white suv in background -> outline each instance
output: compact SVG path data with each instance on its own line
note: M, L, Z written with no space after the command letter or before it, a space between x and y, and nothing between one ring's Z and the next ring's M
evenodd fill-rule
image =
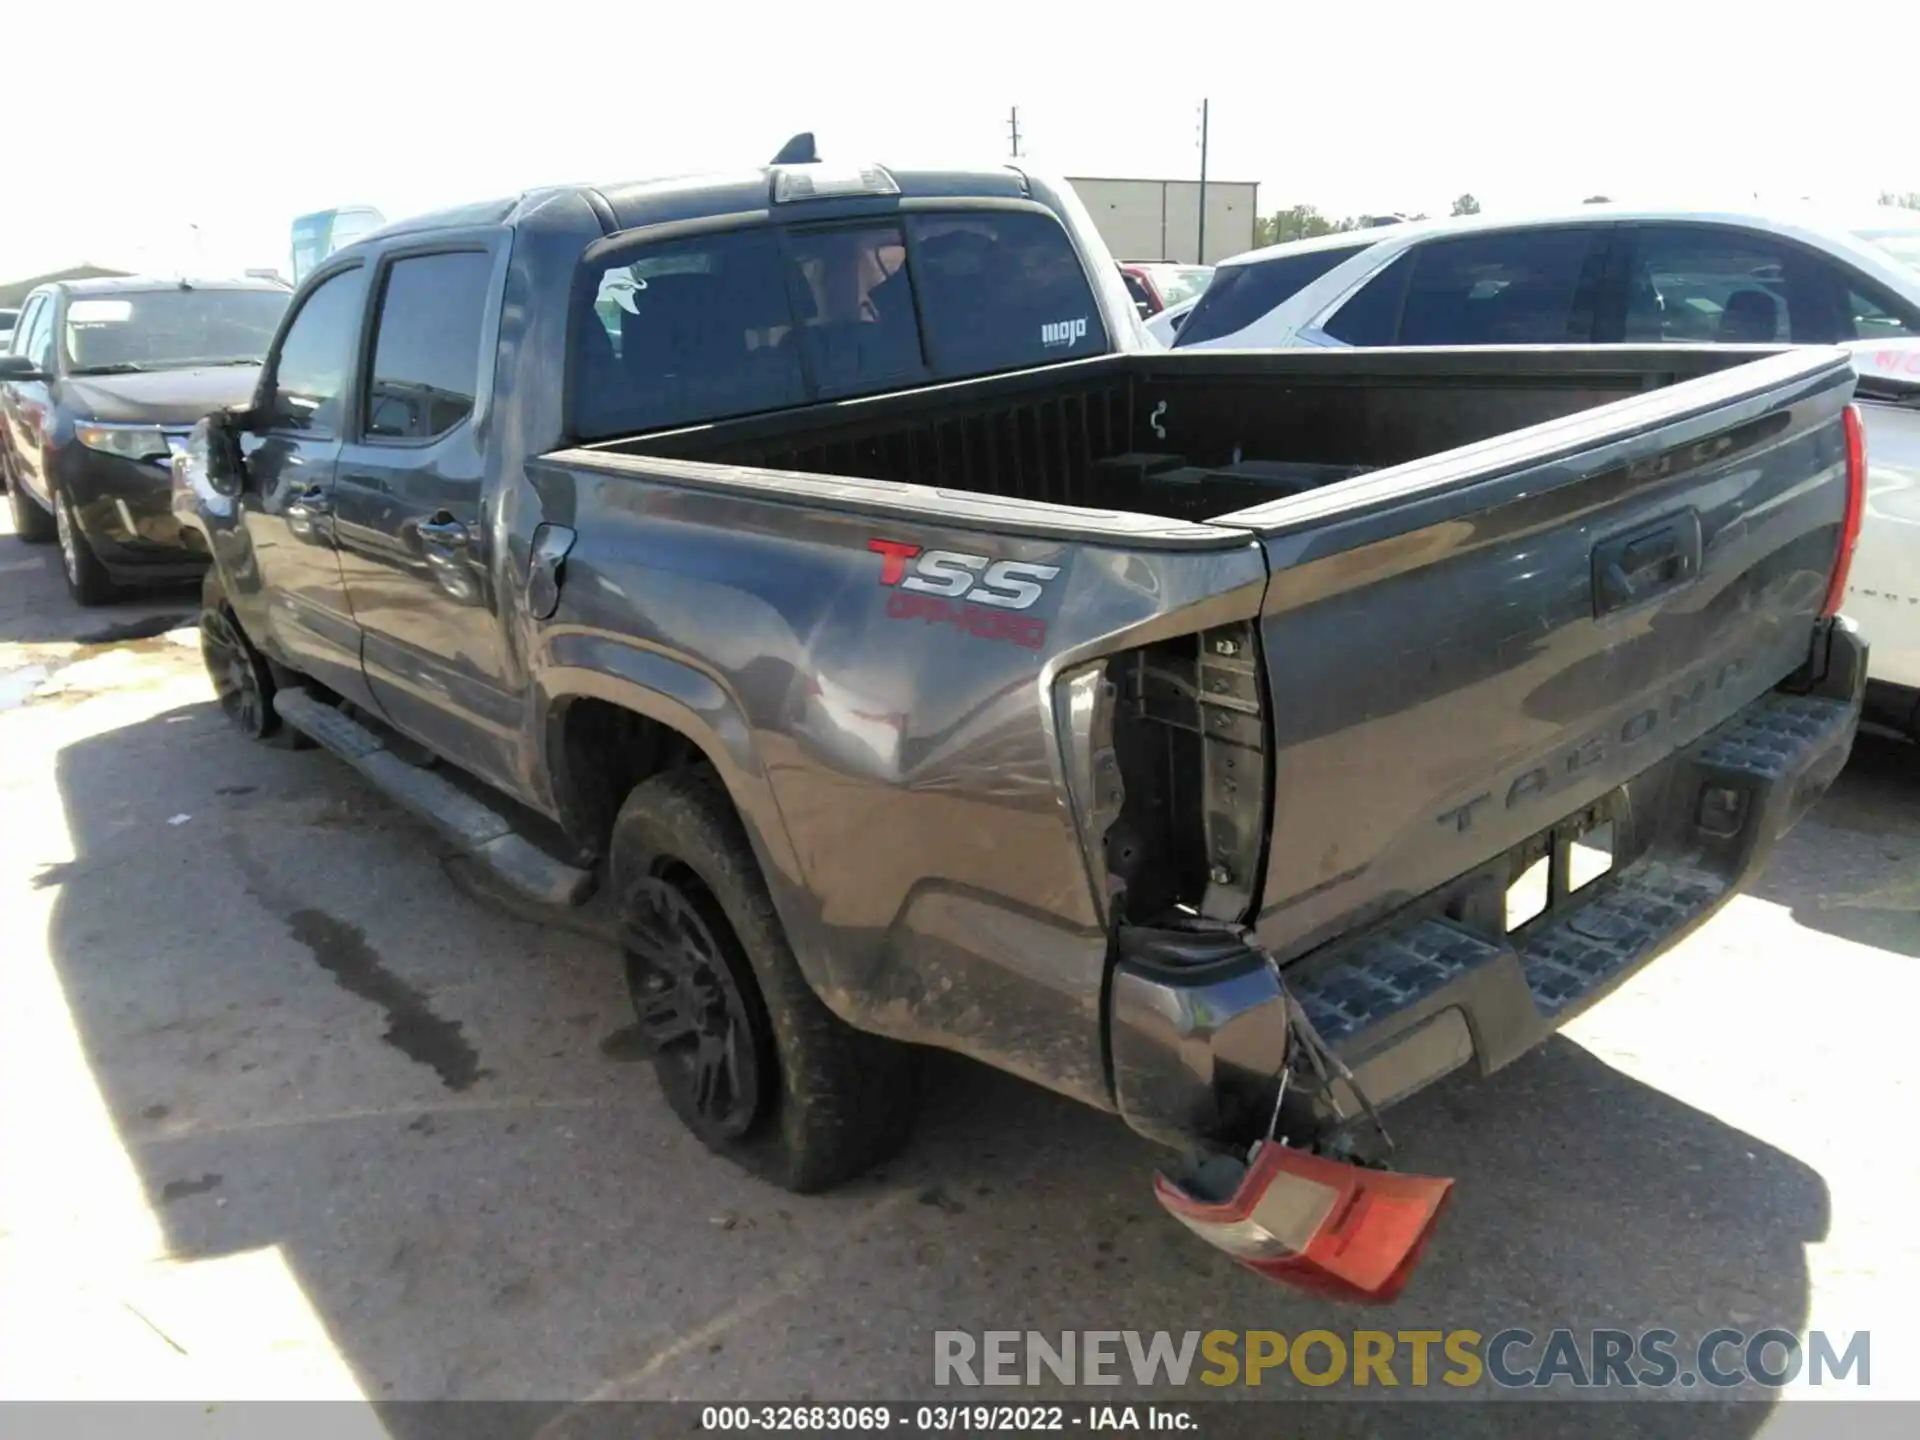
M1170 337L1174 349L1600 343L1842 343L1857 351L1870 466L1868 508L1845 604L1871 642L1870 714L1920 738L1920 212L1882 207L1845 224L1821 224L1786 214L1660 211L1597 205L1523 220L1486 217L1400 224L1269 247L1220 262L1211 283Z
M1883 208L1845 226L1821 226L1775 215L1637 210L1598 205L1522 220L1484 217L1407 223L1268 247L1221 262L1212 281L1174 337L1173 348L1685 342L1818 343L1920 336L1920 212Z

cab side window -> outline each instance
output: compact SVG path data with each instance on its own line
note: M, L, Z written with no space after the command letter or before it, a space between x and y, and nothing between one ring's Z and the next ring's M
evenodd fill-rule
M271 428L323 435L337 434L341 429L352 362L361 320L367 279L363 266L332 274L307 296L285 334L273 365L274 383Z
M27 329L22 350L33 362L36 369L45 374L51 374L54 366L54 314L57 302L50 296L42 300Z
M1416 250L1396 341L1407 346L1585 343L1593 336L1593 306L1603 255L1602 241L1590 226L1498 232L1430 242Z
M1851 334L1842 334L1841 339L1875 340L1920 336L1920 315L1914 307L1864 277L1843 273L1841 280L1845 320L1851 324Z
M481 373L480 340L493 261L484 251L465 251L402 258L387 269L376 322L374 355L365 406L364 431L369 440L428 440L447 433L473 413Z
M1798 254L1768 235L1717 226L1647 225L1633 233L1633 261L1628 267L1624 338L1628 343L1647 342L1770 344L1828 338L1811 333L1816 306L1797 264Z
M9 344L9 354L27 354L27 343L39 313L47 303L44 296L34 296L28 302L25 309L16 320Z
M1604 263L1605 235L1588 225L1493 232L1429 240L1416 245L1378 273L1324 324L1325 333L1350 345L1456 346L1587 343L1594 338L1595 306Z

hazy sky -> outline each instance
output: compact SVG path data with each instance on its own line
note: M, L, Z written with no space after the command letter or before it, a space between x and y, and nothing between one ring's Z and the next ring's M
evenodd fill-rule
M1197 104L1212 100L1211 175L1261 183L1260 210L1308 201L1329 212L1437 210L1470 189L1490 212L1572 203L1587 195L1706 204L1809 197L1852 209L1884 189L1920 190L1920 93L1908 75L1920 50L1920 0L1850 0L1843 5L1614 0L1606 5L1201 0L1180 5L805 0L772 5L362 0L186 0L132 4L14 0L5 7L6 105L15 163L0 204L0 279L85 260L128 268L211 270L285 264L292 215L341 203L372 203L391 217L552 181L619 180L767 160L791 132L813 128L826 158L993 163L1007 156L1007 110L1016 103L1031 161L1063 175L1197 175Z

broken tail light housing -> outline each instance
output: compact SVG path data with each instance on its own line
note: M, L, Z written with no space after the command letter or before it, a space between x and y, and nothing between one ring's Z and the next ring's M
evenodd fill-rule
M1164 1173L1155 1175L1156 1197L1174 1218L1249 1269L1272 1280L1329 1299L1385 1304L1398 1296L1421 1257L1452 1191L1452 1179L1388 1172L1336 1161L1270 1141L1257 1146L1232 1192L1223 1200L1211 1200Z
M1847 491L1840 541L1826 596L1820 614L1823 619L1838 615L1843 604L1852 562L1862 525L1866 498L1867 459L1864 424L1858 404L1850 403L1842 410L1845 439Z

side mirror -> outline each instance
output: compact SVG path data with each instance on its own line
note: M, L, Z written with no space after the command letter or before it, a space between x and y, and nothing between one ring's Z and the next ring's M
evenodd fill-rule
M238 436L247 423L247 411L218 411L205 417L196 424L187 441L187 462L190 470L198 470L205 478L207 486L217 494L230 498L240 495L245 483L245 467Z
M1145 301L1135 301L1136 309L1140 319L1147 320L1155 313L1151 305Z
M47 378L35 365L29 356L24 354L0 354L0 381L12 380L21 381L41 380Z

